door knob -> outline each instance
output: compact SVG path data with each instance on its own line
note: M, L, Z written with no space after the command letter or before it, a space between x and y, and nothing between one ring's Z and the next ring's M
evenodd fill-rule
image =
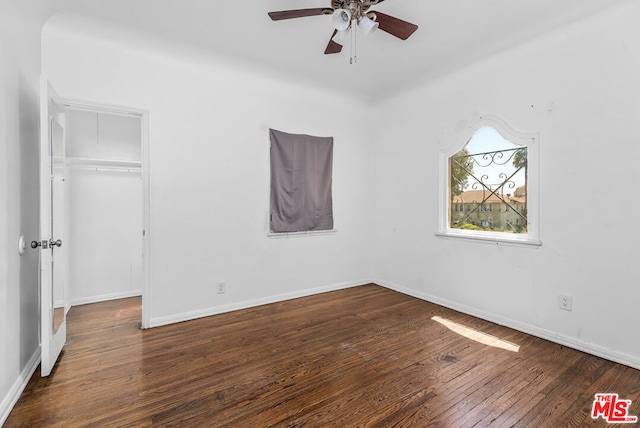
M60 247L62 246L62 241L59 239L55 241L52 238L49 242L49 246L51 247L55 246Z
M38 247L42 245L39 241L31 241L30 245L32 249L36 249Z

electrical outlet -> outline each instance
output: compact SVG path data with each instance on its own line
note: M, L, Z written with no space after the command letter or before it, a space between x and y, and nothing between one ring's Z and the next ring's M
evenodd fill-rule
M563 310L570 311L572 311L572 297L568 295L559 295L559 308Z
M217 294L224 294L226 291L226 283L222 281L217 283Z

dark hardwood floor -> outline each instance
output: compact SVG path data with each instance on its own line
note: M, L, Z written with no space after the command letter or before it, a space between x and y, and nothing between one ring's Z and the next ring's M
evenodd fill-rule
M639 371L373 285L368 285L249 309L148 330L140 330L140 298L73 307L68 316L68 343L51 377L40 379L38 369L6 422L6 427L132 427L137 426L228 427L407 427L508 427L615 426L590 417L595 392L614 392L624 399L632 400L629 415L640 415L640 375Z

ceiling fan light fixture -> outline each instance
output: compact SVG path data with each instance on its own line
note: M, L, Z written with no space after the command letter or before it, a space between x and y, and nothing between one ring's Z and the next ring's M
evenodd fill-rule
M349 40L348 37L349 31L348 29L343 31L338 31L335 35L331 40L338 44L342 46L344 46L347 41Z
M334 28L340 32L348 29L350 25L352 16L351 11L344 9L337 9L333 14L332 21Z
M322 15L331 15L334 29L324 52L325 55L340 53L344 45L350 45L350 63L357 62L357 35L358 31L353 27L358 26L366 36L372 32L379 29L402 40L406 40L418 29L417 25L377 11L370 11L371 6L379 4L386 0L331 0L331 7L326 7L284 10L268 12L268 16L275 21Z
M365 16L362 16L358 22L358 27L364 32L365 36L367 36L371 33L375 31L379 27L379 23Z

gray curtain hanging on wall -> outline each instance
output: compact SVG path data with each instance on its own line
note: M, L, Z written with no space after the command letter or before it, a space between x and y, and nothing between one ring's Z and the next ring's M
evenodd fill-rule
M332 186L333 137L317 137L306 135L290 134L270 129L271 151L271 232L290 232L324 230L333 230Z

